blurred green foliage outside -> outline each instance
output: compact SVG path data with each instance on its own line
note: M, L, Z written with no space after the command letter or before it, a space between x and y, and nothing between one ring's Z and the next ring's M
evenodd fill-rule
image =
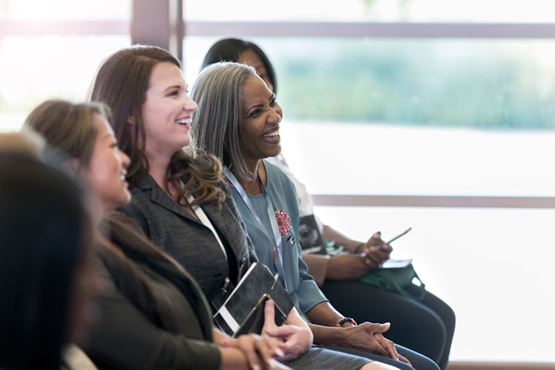
M260 42L268 52L277 70L278 82L278 97L288 119L324 122L330 121L450 127L467 127L489 129L518 129L531 130L555 128L555 42L538 40L427 40L313 39L277 40L265 39Z

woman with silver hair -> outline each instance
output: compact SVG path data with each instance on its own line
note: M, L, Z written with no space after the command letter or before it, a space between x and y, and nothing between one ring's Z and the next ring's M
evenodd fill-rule
M422 290L414 284L406 288L411 297L404 296L384 289L371 286L359 280L378 267L391 256L392 246L382 241L380 232L375 232L366 242L349 237L319 218L314 209L312 196L306 187L290 169L282 153L275 157L270 157L265 160L279 167L288 177L295 187L301 223L301 236L303 236L303 219L314 226L309 228L317 241L319 236L324 240L316 242L301 238L301 247L322 243L343 248L343 253L322 255L318 253L303 253L303 259L308 266L311 275L328 298L339 311L348 312L358 321L381 321L394 323L388 332L388 337L397 343L415 350L431 358L443 369L447 368L450 350L454 334L456 318L454 312L447 303L428 290L422 295ZM267 54L255 42L237 38L225 38L217 41L209 48L202 63L202 68L221 61L236 62L252 66L272 91L277 94L278 81L274 68ZM426 332L425 338L421 337L421 332Z
M192 90L192 97L199 106L199 112L193 117L192 132L193 142L199 148L217 156L225 167L224 172L238 209L247 227L247 231L253 242L259 260L281 276L280 280L295 304L310 320L315 342L324 345L339 346L400 368L409 368L410 362L418 369L437 369L437 365L425 357L402 347L398 347L382 335L389 329L390 323L380 324L366 322L359 325L352 319L341 315L329 302L313 280L300 256L299 233L299 217L293 185L283 172L263 159L277 155L281 152L279 128L283 113L272 92L251 66L234 63L216 63L202 71Z

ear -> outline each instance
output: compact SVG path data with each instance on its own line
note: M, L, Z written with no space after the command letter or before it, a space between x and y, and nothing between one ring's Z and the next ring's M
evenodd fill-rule
M81 167L81 163L80 163L79 159L75 158L71 158L71 159L65 161L66 168L71 172L71 174L77 175Z
M129 115L127 118L127 123L131 125L135 125L136 124L136 120L134 116L133 115Z

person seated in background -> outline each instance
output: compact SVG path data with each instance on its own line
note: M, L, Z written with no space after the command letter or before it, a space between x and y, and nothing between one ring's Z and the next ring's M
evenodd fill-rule
M327 224L322 223L318 217L314 216L318 224L319 231L325 240L334 242L344 248L348 253L332 256L325 256L313 254L302 255L311 273L326 296L340 312L349 312L357 321L373 321L394 323L387 334L390 339L429 357L438 363L441 369L446 369L455 328L455 314L449 306L429 291L421 302L390 292L369 286L358 280L389 258L392 248L382 240L379 232L374 233L366 242L352 239ZM236 38L227 38L218 41L209 48L202 63L202 68L221 61L236 62L252 66L271 91L277 93L277 80L275 71L268 57L260 47L254 43ZM283 170L295 187L300 216L314 215L312 198L307 189L291 172L282 154L264 159Z
M77 370L96 369L76 346L69 344L81 336L89 315L87 308L89 299L95 290L91 275L91 259L93 239L93 227L86 200L80 186L58 169L43 163L39 158L42 145L38 137L13 133L0 135L0 370L67 369Z
M223 182L221 165L217 158L190 146L189 130L191 121L197 110L197 104L189 98L179 61L164 49L148 46L135 46L117 51L104 61L93 84L92 99L106 103L114 113L113 127L122 148L132 160L127 175L133 200L119 210L134 218L150 239L169 254L195 278L215 311L219 309L227 296L252 264L257 260L240 218ZM313 338L310 329L294 307L288 314L284 324L264 333L280 340L283 355L278 358L296 369L383 369L391 367L357 357L312 347Z
M121 214L113 213L105 223L98 241L96 273L103 289L94 300L99 314L82 345L86 352L100 368L137 370L182 369L247 369L251 368L278 369L286 368L272 359L281 352L280 343L273 339L254 335L245 335L236 339L226 338L212 327L210 312L205 299L197 284L183 268L149 241L138 227L134 227L130 219ZM126 204L131 198L125 178L130 159L120 150L103 106L95 103L73 104L65 101L53 100L43 103L34 109L26 119L24 126L42 134L48 145L66 154L66 165L88 185L92 194L96 196L100 215L105 217L116 207ZM75 228L67 230L50 229L56 234L79 230ZM52 212L58 210L59 204L49 202ZM49 213L40 215L47 222L53 219Z
M382 335L389 329L389 324L375 324L367 322L357 326L355 321L340 314L330 303L316 285L301 257L299 241L299 219L294 187L284 173L263 159L280 153L279 128L283 113L273 93L255 72L254 68L241 64L228 62L211 65L202 71L193 87L191 95L199 104L199 112L193 117L192 134L194 145L215 155L223 161L225 175L232 195L260 261L267 265L274 274L279 274L280 280L299 310L303 312L311 322L315 343L340 346L382 356L371 357L398 367L407 366L407 356L416 369L434 369L438 367L431 360L404 348L398 348Z

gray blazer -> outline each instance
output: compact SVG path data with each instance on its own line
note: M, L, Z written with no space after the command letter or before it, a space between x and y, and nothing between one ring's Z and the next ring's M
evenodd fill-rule
M178 261L194 278L210 301L220 294L226 278L230 273L228 263L219 244L210 229L196 220L164 191L159 187L151 176L147 175L135 186L131 187L132 201L127 205L121 208L120 211L136 219L146 234L150 239ZM234 274L240 278L246 271L252 262L257 260L252 244L248 238L242 221L230 195L219 209L214 205L202 205L203 209L217 231L223 243L228 246L227 250L233 252L232 261L234 260ZM227 191L222 183L222 188Z

